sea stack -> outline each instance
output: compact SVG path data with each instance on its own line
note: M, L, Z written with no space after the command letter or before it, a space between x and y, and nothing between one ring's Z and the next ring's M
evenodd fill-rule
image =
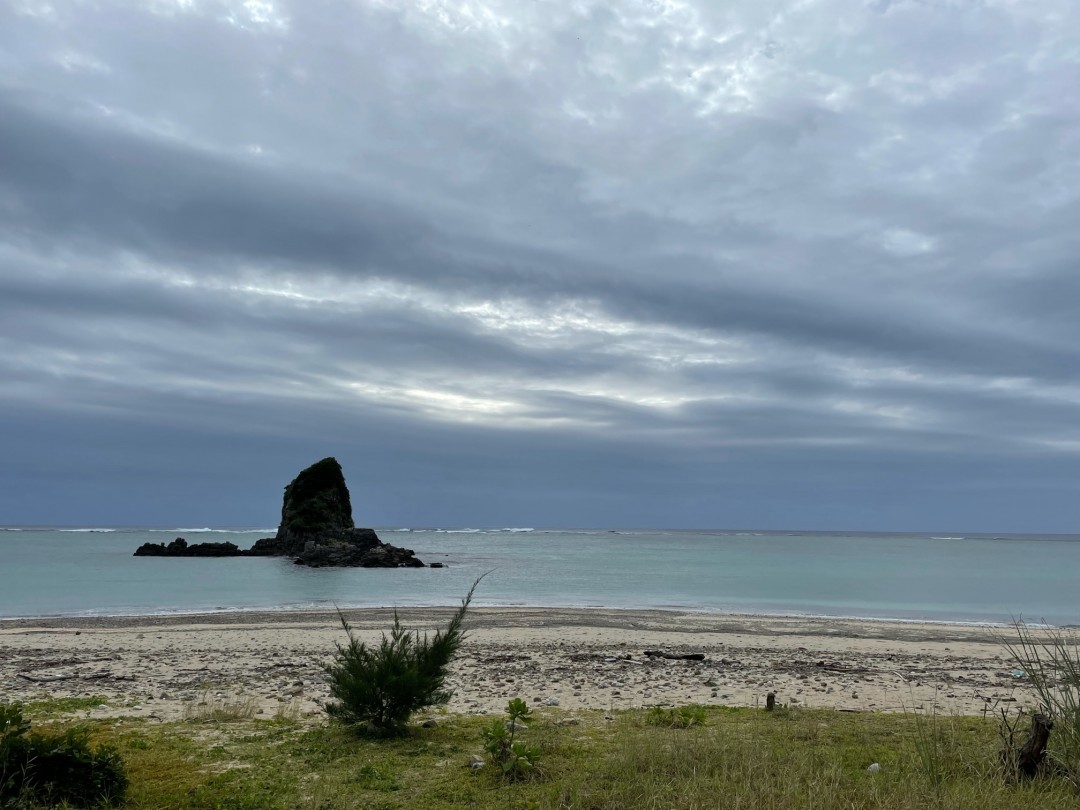
M412 551L383 543L371 528L355 528L350 497L340 463L334 458L329 456L301 471L285 489L283 501L281 522L276 537L258 540L250 553L257 555L282 555L295 557L295 563L314 567L335 566L384 567L424 567Z
M309 542L324 543L345 537L348 533L356 531L352 515L351 499L340 464L334 457L327 457L303 470L285 487L279 528L275 537L258 540L253 549L253 553L299 556Z
M258 540L250 550L242 551L233 546L231 550L216 548L224 544L197 544L189 547L181 537L169 544L144 544L135 552L135 556L291 556L296 564L318 567L337 566L368 567L425 567L412 551L383 543L371 528L355 528L350 496L340 464L334 457L327 457L303 470L285 487L280 524L275 537Z

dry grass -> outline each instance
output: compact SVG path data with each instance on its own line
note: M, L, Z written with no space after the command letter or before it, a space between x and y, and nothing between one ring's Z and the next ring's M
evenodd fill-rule
M215 695L211 695L209 691L204 691L196 701L184 705L183 712L183 719L188 722L226 722L236 720L248 720L254 718L257 712L257 706L254 698L239 698L219 697Z

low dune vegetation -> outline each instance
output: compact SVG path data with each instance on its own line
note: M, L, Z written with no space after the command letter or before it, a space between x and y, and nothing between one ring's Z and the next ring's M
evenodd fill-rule
M957 808L1012 810L1019 807L1080 808L1080 794L1070 781L1049 773L1027 780L1011 779L1001 764L999 726L992 718L844 712L780 707L775 709L694 707L682 713L694 723L666 722L670 715L647 710L568 712L553 708L530 708L527 723L518 723L514 738L532 748L535 767L508 777L484 746L491 718L436 713L417 716L400 737L363 735L340 723L307 724L287 717L264 720L238 716L228 719L159 723L145 718L95 722L86 726L90 742L121 755L128 781L126 807L252 810L295 808L334 810L362 808L588 808L592 810L636 808ZM36 724L49 728L47 704L40 704Z

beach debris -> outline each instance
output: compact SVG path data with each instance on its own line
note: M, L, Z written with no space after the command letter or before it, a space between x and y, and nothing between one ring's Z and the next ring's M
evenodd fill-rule
M50 683L73 679L79 676L74 673L66 673L51 675L33 675L21 672L16 674L21 678L34 683Z
M866 673L871 670L861 667L854 667L846 666L837 662L829 662L822 660L815 663L816 668L834 672L861 673Z
M775 707L776 703L776 696L774 692L768 692L766 696L766 707L765 707L767 711L773 711Z
M1001 761L1018 775L1025 778L1031 778L1035 776L1045 756L1051 730L1054 725L1053 720L1041 713L1036 713L1031 716L1031 726L1028 738L1015 754L1010 743L1011 739L1007 741L1007 745L1001 752Z
M661 658L669 660L678 660L701 661L705 660L705 654L701 653L674 654L658 650L646 650L642 653L647 657L654 658Z
M485 760L482 756L474 754L469 757L468 765L471 770L477 771L483 768L485 764Z
M870 773L876 773L880 772L881 768L879 763L875 762L868 766L866 770Z
M548 697L543 701L544 705L554 707L558 707L560 702L557 696L552 695Z
M1022 669L1016 668L1011 671L1011 676L1016 679L1026 679L1028 676L1026 672Z

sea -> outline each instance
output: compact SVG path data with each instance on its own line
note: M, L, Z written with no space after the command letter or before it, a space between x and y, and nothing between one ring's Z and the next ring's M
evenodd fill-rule
M834 617L1004 625L1018 619L1057 626L1080 626L1080 535L927 534L726 530L697 531L500 528L378 528L383 541L413 549L422 561L444 563L444 569L310 569L280 558L133 558L133 551L144 542L167 542L180 535L190 542L230 541L244 547L275 532L274 528L230 528L0 527L0 618L75 616L107 616L457 604L476 578L485 573L473 605L650 609L739 614Z

